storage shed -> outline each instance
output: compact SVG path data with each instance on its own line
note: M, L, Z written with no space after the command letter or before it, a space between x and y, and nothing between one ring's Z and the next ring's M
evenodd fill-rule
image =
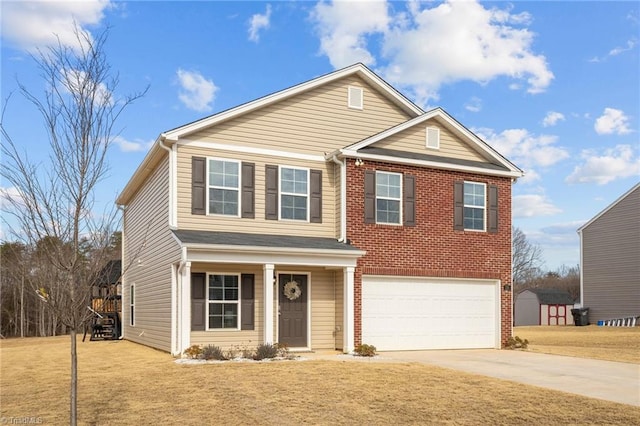
M537 325L568 325L573 324L573 317L570 310L574 307L574 300L567 291L558 289L541 288L526 289L517 294L514 307L514 326Z

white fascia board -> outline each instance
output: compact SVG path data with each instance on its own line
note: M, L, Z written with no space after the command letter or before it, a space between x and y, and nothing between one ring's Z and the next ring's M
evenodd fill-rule
M339 150L343 156L351 158L360 158L364 160L368 160L393 163L398 164L410 165L437 169L458 171L479 174L504 177L519 178L523 176L522 171L504 171L448 163L414 159L402 158L390 156L360 153L356 151L346 150Z
M178 145L226 151L231 152L247 153L252 154L293 159L318 162L325 162L328 160L322 155L313 155L286 151L282 151L264 148L243 146L233 145L214 142L180 139Z
M371 145L419 124L436 117L444 121L449 129L460 134L465 139L484 154L506 167L513 172L520 172L513 177L521 177L525 174L516 166L494 150L474 134L459 123L443 110L440 108L436 108L421 115L377 134L360 142L346 147L350 151L356 151Z
M358 74L363 78L384 92L406 111L416 115L420 115L424 112L419 107L408 100L387 83L362 64L359 63L345 68L274 93L225 111L166 132L162 135L171 140L176 140L189 134L218 123L298 94L315 88L322 85L353 74Z
M193 244L184 244L188 251L187 257L189 262L205 262L251 264L268 264L308 266L355 267L357 263L357 259L365 254L365 251L355 250L345 251L337 250L298 249L270 247L240 246Z

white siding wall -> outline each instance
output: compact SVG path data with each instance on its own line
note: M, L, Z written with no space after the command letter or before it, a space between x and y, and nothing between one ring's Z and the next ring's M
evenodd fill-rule
M125 271L123 279L123 332L126 339L167 351L171 351L171 272L172 264L180 260L180 250L168 227L168 161L166 157L124 210L124 252L123 267ZM131 328L129 314L129 288L130 284L135 284L135 325Z

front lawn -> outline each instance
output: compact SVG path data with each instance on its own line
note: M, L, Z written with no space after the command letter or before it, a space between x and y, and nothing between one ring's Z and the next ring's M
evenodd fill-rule
M459 425L497 424L640 424L640 408L418 364L400 364L319 360L178 365L168 354L126 341L79 342L79 424L111 425L176 424L257 424L261 425L338 424L453 424ZM1 376L0 393L2 397L0 418L37 417L44 424L68 424L69 338L65 337L15 339L0 341Z
M608 327L592 325L588 326L575 326L523 326L514 328L513 335L529 341L528 351L579 357L640 364L640 327Z

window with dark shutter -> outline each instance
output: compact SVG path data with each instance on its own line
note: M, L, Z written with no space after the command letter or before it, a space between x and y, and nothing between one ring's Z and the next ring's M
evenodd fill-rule
M191 273L191 331L198 331L205 330L206 304L206 273Z
M464 230L464 181L455 181L454 184L454 230Z
M254 330L255 316L255 276L252 274L241 274L241 330Z
M322 170L310 170L310 222L315 223L322 223Z
M364 183L364 223L375 223L376 217L375 219L376 201L375 199L376 195L376 176L375 171L365 170Z
M487 229L489 233L498 233L498 187L495 185L488 185L488 212L487 210L488 217L488 227Z
M242 211L241 216L243 218L255 218L255 164L251 163L243 162L241 168L241 179L242 183L241 200L241 207Z
M206 215L206 158L202 157L192 157L192 214L197 215Z
M416 226L416 210L415 187L415 177L411 175L404 175L403 192L403 208L404 220L403 222L404 226Z
M278 166L272 165L266 165L265 168L265 219L270 220L278 220Z

